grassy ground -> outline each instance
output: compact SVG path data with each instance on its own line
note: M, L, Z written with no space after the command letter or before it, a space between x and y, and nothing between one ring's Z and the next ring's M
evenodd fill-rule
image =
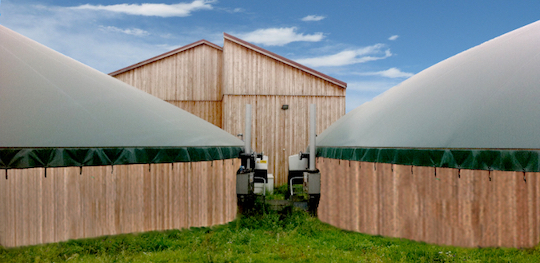
M0 262L179 262L399 262L540 262L540 248L528 249L471 249L437 246L405 240L379 237L344 231L323 223L305 212L288 208L280 213L269 211L262 203L257 203L257 209L228 224L209 228L196 228L158 232L112 236L11 249L0 248Z

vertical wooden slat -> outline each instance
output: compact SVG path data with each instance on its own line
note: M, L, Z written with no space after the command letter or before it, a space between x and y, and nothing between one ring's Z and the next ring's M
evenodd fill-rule
M7 233L6 231L6 227L9 223L8 217L7 213L0 213L0 222L5 222L2 224L0 224L0 244L6 244L7 242L6 238ZM8 192L7 177L6 179L2 178L5 176L4 171L3 169L1 172L0 170L0 193L4 193ZM6 198L1 198L0 201L0 211L8 211L8 199Z
M319 165L322 174L321 197L319 216L321 220L342 228L372 234L405 238L437 244L472 247L482 246L529 247L537 245L540 240L538 234L538 191L540 187L537 173L527 173L527 182L523 182L523 172L515 172L463 170L448 168L437 168L437 176L433 167L414 167L397 165L385 164L351 162L351 169L347 161L320 158ZM358 205L358 213L354 206Z
M307 111L309 103L313 97L334 93L327 90L336 90L337 97L322 98L320 102L332 101L330 104L319 105L320 112L318 120L326 120L323 125L318 125L318 131L322 131L344 114L345 109L344 104L345 89L325 81L319 82L321 86L313 88L314 79L318 78L271 58L225 39L223 51L223 110L222 127L231 134L243 133L243 108L239 109L234 106L229 106L229 103L242 106L250 102L256 101L258 105L254 111L267 111L256 115L265 118L254 127L257 134L254 138L263 149L256 149L264 152L269 156L270 162L269 172L274 173L276 185L281 185L286 183L288 163L288 156L305 150L307 146L307 136L301 136L302 140L298 140L300 134L307 130ZM290 104L288 112L280 110L282 104ZM258 133L257 130L270 131ZM333 107L325 107L329 105Z
M0 245L10 247L62 241L69 239L84 238L125 233L209 225L228 222L234 219L236 214L235 177L238 163L235 159L212 162L187 163L167 164L152 164L150 172L147 164L98 167L84 167L82 176L78 167L64 168L47 168L47 177L45 178L43 168L16 170L10 170L8 180L4 178L0 182Z
M269 156L269 173L273 173L275 178L275 184L280 185L285 184L288 171L288 156L296 154L300 151L305 151L308 145L308 139L307 131L309 126L308 119L308 110L310 102L327 101L324 99L314 99L308 96L304 97L294 96L255 96L225 95L223 105L223 128L230 133L234 135L244 132L244 118L245 106L247 103L254 105L253 148L258 151L262 151ZM318 105L318 128L321 132L341 116L337 113L326 112L324 105ZM280 110L283 104L289 104L289 110Z
M128 71L115 76L116 78L168 102L174 105L184 109L206 120L219 127L222 127L221 115L222 85L222 76L223 72L221 68L223 52L207 45L203 44L173 55ZM192 109L188 106L190 102L195 103ZM129 76L136 76L132 78Z

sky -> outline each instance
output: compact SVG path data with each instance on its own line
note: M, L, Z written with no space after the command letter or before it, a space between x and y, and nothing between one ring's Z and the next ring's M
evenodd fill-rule
M297 0L277 1L139 0L0 0L0 24L53 49L105 73L109 73L179 47L204 39L222 46L225 32L348 83L345 108L347 112L370 100L415 74L443 60L498 36L536 21L540 19L540 1L462 0L372 1L309 1Z

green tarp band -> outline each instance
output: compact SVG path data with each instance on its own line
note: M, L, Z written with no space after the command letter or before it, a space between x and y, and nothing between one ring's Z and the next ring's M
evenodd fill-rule
M534 172L540 172L539 162L540 150L521 150L489 149L417 149L395 148L378 148L326 147L317 147L317 156L327 158L367 162L373 162L420 166L466 169L483 170L517 171Z
M242 151L242 147L210 147L137 147L115 148L0 148L0 169L15 169L41 167L93 166L106 165L141 164L156 163L191 162L218 160L237 158Z

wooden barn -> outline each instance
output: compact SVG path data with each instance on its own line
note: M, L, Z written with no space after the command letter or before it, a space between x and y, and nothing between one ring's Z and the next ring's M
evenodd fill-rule
M269 173L274 174L276 186L286 184L288 169L288 156L306 150L308 143L308 104L317 103L317 133L321 132L345 114L345 103L346 83L309 68L259 47L225 33L224 38L224 46L220 47L205 40L199 41L111 73L110 75L194 114L222 128L235 136L244 132L245 104L253 104L253 137L252 148L269 156Z

